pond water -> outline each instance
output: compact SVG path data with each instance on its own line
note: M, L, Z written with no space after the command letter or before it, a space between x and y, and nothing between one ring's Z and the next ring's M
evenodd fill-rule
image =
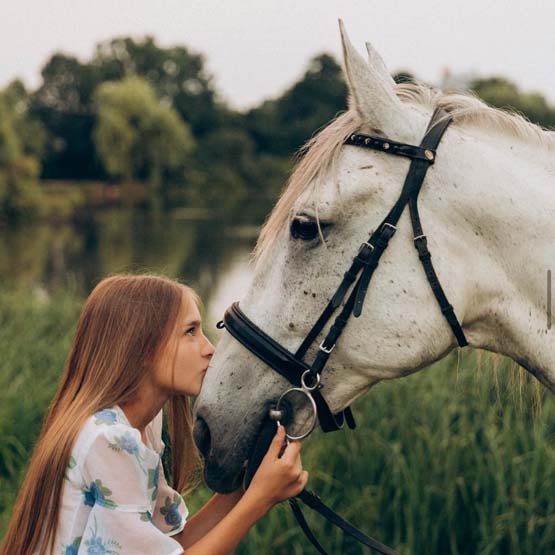
M254 209L242 209L239 215L231 213L214 215L204 210L189 208L176 209L170 212L151 213L135 209L112 209L84 213L77 222L60 224L44 223L0 230L0 273L2 285L9 287L25 288L46 295L62 288L82 297L86 296L101 278L116 272L142 272L151 271L178 278L196 289L204 301L206 323L211 326L220 319L225 308L234 300L240 299L248 286L250 278L249 258L264 217L270 207L267 203Z

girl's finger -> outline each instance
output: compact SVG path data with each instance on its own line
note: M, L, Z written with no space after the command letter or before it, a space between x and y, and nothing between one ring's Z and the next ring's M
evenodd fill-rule
M268 449L268 455L276 459L278 458L285 438L285 429L283 425L279 425L275 435Z
M293 462L298 456L302 446L301 442L297 440L294 440L289 442L289 443L285 449L283 454L281 458L286 461Z

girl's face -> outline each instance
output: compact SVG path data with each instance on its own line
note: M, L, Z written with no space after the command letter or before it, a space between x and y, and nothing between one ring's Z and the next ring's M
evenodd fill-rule
M200 314L195 301L185 291L182 296L181 307L173 333L166 346L155 368L154 375L158 386L168 394L199 395L203 379L214 351L214 347L203 333ZM174 382L172 386L172 372L174 376Z

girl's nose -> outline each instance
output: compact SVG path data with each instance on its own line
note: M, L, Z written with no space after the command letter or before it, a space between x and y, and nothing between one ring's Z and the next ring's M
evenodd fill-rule
M206 338L206 343L203 355L211 358L213 354L215 350L215 349L211 342L207 339Z

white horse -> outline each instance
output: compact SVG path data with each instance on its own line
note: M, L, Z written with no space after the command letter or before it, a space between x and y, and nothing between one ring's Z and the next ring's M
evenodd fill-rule
M329 300L360 247L398 198L410 160L343 144L344 139L356 131L418 145L434 108L440 105L455 118L439 145L436 163L428 171L419 198L420 214L438 277L471 346L507 355L532 373L548 388L555 392L555 341L548 325L546 272L555 265L555 133L547 132L520 117L489 107L471 95L445 94L422 85L394 83L378 53L368 43L369 64L354 50L340 23L346 76L350 93L350 109L321 131L311 142L265 226L256 247L253 283L240 305L245 314L274 339L294 353ZM335 414L380 381L408 375L439 360L458 345L440 310L414 249L409 215L407 208L371 282L361 317L351 318L322 375L323 394ZM270 399L275 401L290 385L224 331L196 404L195 438L205 454L205 479L215 491L228 492L238 487L241 471ZM294 238L289 230L294 219L307 230L303 238ZM316 347L312 347L305 360L313 360Z

